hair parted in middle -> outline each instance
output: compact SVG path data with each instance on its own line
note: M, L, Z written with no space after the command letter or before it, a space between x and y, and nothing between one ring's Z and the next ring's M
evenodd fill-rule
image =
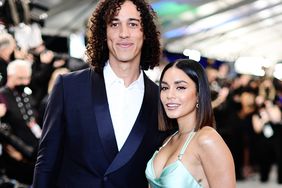
M144 40L142 48L140 65L141 69L145 70L152 69L159 64L161 53L160 36L160 32L157 25L157 14L148 3L144 0L101 0L97 5L96 9L92 14L88 22L87 42L86 51L87 61L92 68L98 73L102 73L104 67L106 62L109 58L109 50L107 44L107 39L106 32L107 26L121 8L121 5L126 1L131 1L135 5L140 13L141 19L142 31L144 34Z
M161 93L161 85L163 77L167 70L173 67L181 70L195 83L198 99L198 106L196 114L196 121L195 132L205 126L215 127L215 121L212 107L211 102L211 95L208 81L207 76L205 70L200 63L190 59L179 59L172 63L167 64L163 70L160 79L160 83L159 90ZM159 100L159 112L158 116L159 122L159 130L174 130L178 128L178 125L176 119L172 119L167 116L165 112L164 107Z

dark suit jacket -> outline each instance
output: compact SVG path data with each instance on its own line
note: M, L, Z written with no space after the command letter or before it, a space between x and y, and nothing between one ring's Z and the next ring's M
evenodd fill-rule
M161 143L164 137L157 129L157 109L159 97L157 86L144 74L145 88L145 92L143 102L139 114L130 134L120 152L118 151L108 105L105 87L104 78L90 69L86 69L58 77L46 109L44 124L43 135L40 144L37 163L35 169L34 183L33 188L51 188L55 187L74 188L108 188L147 187L147 182L145 176L146 163L151 157L153 153Z

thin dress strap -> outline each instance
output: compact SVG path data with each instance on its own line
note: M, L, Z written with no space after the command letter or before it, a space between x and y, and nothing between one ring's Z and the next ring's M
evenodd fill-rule
M181 160L183 155L184 155L184 153L188 145L192 139L195 134L195 133L193 130L190 134L189 132L189 135L182 148L179 155L178 154L178 159Z
M179 132L177 131L168 138L170 139L166 139L168 140L158 149L160 150L168 144L168 143L172 138L174 136Z

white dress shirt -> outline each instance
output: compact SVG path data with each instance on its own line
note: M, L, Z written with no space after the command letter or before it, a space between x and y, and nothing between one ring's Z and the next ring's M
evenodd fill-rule
M139 76L137 80L136 80L127 87L124 86L124 81L115 74L110 65L108 61L103 70L105 82L107 97L112 121L118 148L120 151L130 133L130 132L133 127L138 115L143 101L144 91L144 81L143 72L141 71Z

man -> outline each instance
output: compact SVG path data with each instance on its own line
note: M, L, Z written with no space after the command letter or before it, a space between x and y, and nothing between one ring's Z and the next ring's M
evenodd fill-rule
M38 124L36 124L36 114L32 105L32 100L30 96L30 92L25 89L28 84L29 84L31 76L31 63L23 60L14 60L8 64L7 71L7 81L6 85L0 89L0 102L4 103L6 107L5 113L1 119L1 123L5 123L8 127L5 134L5 138L3 142L3 153L2 160L5 172L9 178L15 179L22 183L31 185L33 176L33 171L36 159L36 151L38 144L41 130Z
M11 59L11 55L12 55L16 47L16 42L11 34L4 32L0 33L0 86L4 86L6 84L7 80L7 66Z
M159 63L160 53L159 33L154 22L155 14L149 5L143 0L126 1L122 0L104 0L99 2L89 21L89 26L87 54L91 68L61 76L57 80L49 99L45 114L43 133L40 144L33 185L34 188L52 188L57 187L88 188L147 187L147 182L145 176L145 170L147 162L157 147L161 144L163 136L157 129L158 87L141 71L153 67Z

